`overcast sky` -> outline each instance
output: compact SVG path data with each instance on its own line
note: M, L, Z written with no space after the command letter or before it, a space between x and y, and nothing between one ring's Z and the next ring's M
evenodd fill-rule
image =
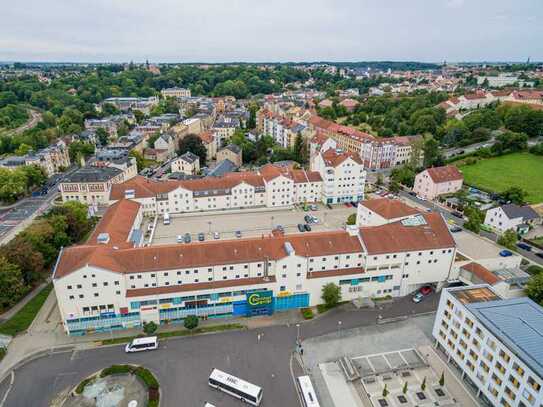
M153 62L303 61L417 60L422 61L508 61L543 60L543 0L147 0L14 0L2 4L0 16L0 61L59 61L104 62L143 61L147 59Z

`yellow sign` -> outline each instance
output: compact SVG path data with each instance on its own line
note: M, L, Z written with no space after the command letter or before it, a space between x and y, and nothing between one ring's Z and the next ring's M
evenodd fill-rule
M219 302L221 303L230 302L232 301L232 298L228 297L225 297L221 298Z
M277 297L283 297L292 295L292 293L288 291L282 291L277 294Z
M267 305L271 304L273 299L271 295L267 296L263 296L262 293L254 293L250 295L249 295L247 300L249 305L254 306L258 306Z

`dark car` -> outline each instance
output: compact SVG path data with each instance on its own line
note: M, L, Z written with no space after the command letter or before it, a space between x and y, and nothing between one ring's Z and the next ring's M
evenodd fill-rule
M309 232L310 231L312 230L310 225L309 224L305 224L304 227L305 231Z
M184 243L191 243L191 237L190 233L186 233L183 238Z
M303 224L298 224L297 227L300 232L304 232L305 230L305 228Z
M543 252L538 252L540 253L535 253L536 256L543 259Z
M311 223L312 221L312 217L310 215L306 215L305 214L304 219L306 223Z
M450 229L451 233L457 233L462 231L462 228L458 226L451 226Z
M516 246L523 250L530 251L532 250L532 247L525 243L520 242L516 244Z
M511 251L507 250L503 250L499 252L499 255L502 257L509 257L513 255L513 253Z
M242 236L242 234L240 230L236 231L235 234L236 238L241 238Z
M351 201L351 205L354 207L357 207L358 206L358 202L354 201L352 203Z
M277 225L276 228L276 230L280 232L280 233L284 233L284 227L281 225Z
M205 239L205 234L203 232L199 232L201 233L198 233L198 240L200 241L204 241Z
M458 218L463 219L463 214L457 211L453 211L452 213L451 211L451 215Z
M416 196L416 193L412 191L408 192L408 194L412 196Z
M327 208L329 209L333 209L332 205L330 204L326 204Z

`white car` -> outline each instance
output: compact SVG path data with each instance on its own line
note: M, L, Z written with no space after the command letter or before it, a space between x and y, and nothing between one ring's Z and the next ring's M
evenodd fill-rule
M181 235L177 235L176 240L177 243L183 243L184 239L183 241L183 236Z
M125 352L128 353L144 351L149 350L154 350L158 349L158 336L153 336L149 337L135 338L129 343L125 346Z
M319 218L315 216L312 216L312 223L317 224L320 222Z
M219 240L220 236L219 232L214 232L213 234L213 238L217 240L218 238Z

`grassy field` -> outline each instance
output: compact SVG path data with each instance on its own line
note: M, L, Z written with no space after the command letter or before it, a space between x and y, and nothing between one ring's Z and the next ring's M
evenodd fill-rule
M25 331L29 327L44 303L52 289L52 284L49 284L44 288L11 318L0 325L0 333L14 336L21 332Z
M529 203L538 203L543 202L543 157L534 155L529 153L516 153L482 160L473 165L463 165L458 168L463 172L465 179L465 183L471 186L478 187L486 191L501 192L513 186L519 186L528 193L527 199Z

